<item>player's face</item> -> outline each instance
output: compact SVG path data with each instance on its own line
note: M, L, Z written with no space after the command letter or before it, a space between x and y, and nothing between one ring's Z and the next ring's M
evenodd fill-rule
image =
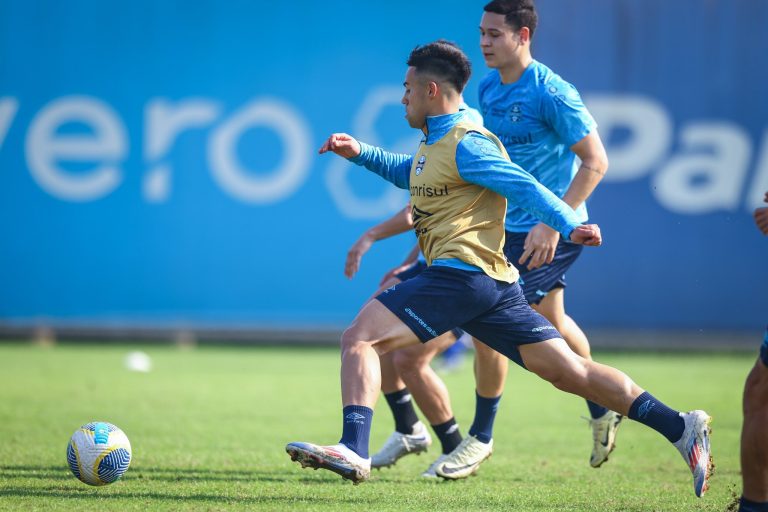
M426 123L426 118L428 103L428 98L429 86L423 77L419 77L416 72L414 67L410 66L406 72L404 84L405 90L401 103L405 106L406 112L405 116L409 124L413 128L422 129Z
M511 26L506 23L504 15L496 13L484 12L480 25L480 46L487 66L491 68L502 68L508 65L512 64L520 58L522 43L519 32L515 31Z

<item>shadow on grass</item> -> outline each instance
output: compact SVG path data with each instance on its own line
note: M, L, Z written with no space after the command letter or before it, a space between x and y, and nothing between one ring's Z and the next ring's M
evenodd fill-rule
M298 481L309 483L317 482L317 479L303 478L297 479L294 471L287 469L283 471L272 469L267 470L253 469L217 469L195 468L145 468L139 467L130 469L123 479L125 481L139 480L152 481L167 481L180 482L184 481L203 482L278 482ZM54 466L5 465L0 467L0 480L9 479L45 479L68 480L74 478L66 466Z
M256 495L250 496L218 494L178 494L162 492L124 492L120 491L106 492L96 492L92 489L73 489L61 488L39 489L17 488L0 489L0 497L18 497L59 498L77 500L112 500L147 499L180 502L188 501L197 502L234 503L248 505L260 505L273 503L295 504L303 502L325 505L352 504L359 504L368 501L372 504L376 501L374 499L367 500L352 496L348 498L340 496L322 497L324 496L299 497L295 495L277 496L262 496Z

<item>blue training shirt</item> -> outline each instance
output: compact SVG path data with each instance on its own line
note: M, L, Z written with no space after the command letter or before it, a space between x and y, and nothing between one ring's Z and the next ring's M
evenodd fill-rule
M456 163L460 177L468 182L485 187L507 198L508 204L513 204L545 222L559 232L568 241L571 231L582 222L571 208L519 166L505 158L494 142L478 132L468 132L459 143L456 150ZM413 155L392 153L360 142L361 153L349 161L363 166L401 188L408 189ZM427 128L426 144L433 144L449 132L457 122L469 120L467 111L426 118ZM466 269L472 265L451 260L444 262L432 262Z
M479 101L485 127L495 134L503 143L512 161L527 171L538 181L560 198L564 196L577 171L576 156L569 148L590 133L596 126L596 122L587 110L574 86L564 80L545 65L534 60L515 83L503 84L499 72L493 69L479 84ZM513 232L527 232L540 221L535 216L510 200L506 220L506 230ZM575 210L581 223L588 219L586 207L583 203Z

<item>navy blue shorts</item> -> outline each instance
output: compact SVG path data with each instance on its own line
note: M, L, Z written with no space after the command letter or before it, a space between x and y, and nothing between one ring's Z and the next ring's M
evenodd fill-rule
M415 277L425 270L427 267L426 261L419 259L407 268L399 273L395 274L395 276L402 281L405 281L414 277Z
M524 252L524 243L528 233L515 233L507 231L505 235L505 241L504 252L507 258L520 272L520 283L522 287L527 301L531 304L538 304L553 288L566 288L565 273L576 260L583 250L583 245L566 242L561 237L558 243L553 262L532 270L528 270L525 263L521 265L518 261Z
M767 327L765 334L763 342L760 349L760 357L764 365L768 366L768 329Z
M492 279L483 272L475 272L440 266L430 266L419 275L396 285L381 293L376 298L410 328L422 342L426 342L458 326L485 344L523 366L518 346L562 337L558 331L542 316L533 310L526 301L521 288L517 283L510 284Z
M426 261L419 259L404 270L396 274L395 277L402 281L405 281L416 277L428 268ZM464 331L458 328L455 328L450 330L452 331L457 340L464 334Z

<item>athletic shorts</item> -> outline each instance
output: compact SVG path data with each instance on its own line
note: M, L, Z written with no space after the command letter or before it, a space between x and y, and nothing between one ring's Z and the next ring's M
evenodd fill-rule
M760 349L760 357L764 365L768 366L768 328L766 328L764 339Z
M416 277L428 268L426 261L419 259L404 270L394 275L401 281L405 281ZM464 334L464 331L459 328L453 328L452 331L457 340Z
M520 284L523 289L526 300L531 304L538 304L553 288L566 288L565 273L576 260L583 250L583 245L566 242L561 237L558 243L553 262L532 270L528 270L526 265L518 262L524 251L524 243L528 233L515 233L507 231L505 235L505 241L504 252L507 258L520 272Z
M533 310L526 301L521 288L516 282L511 284L495 280L483 273L440 266L430 266L419 275L385 290L376 298L414 332L421 342L426 342L458 326L485 344L523 366L518 346L562 337L556 329L542 316Z

